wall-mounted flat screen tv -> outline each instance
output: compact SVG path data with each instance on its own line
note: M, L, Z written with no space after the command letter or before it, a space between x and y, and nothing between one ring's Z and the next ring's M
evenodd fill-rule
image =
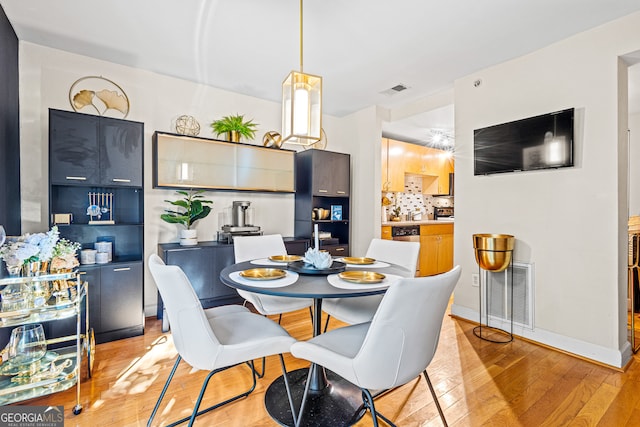
M474 175L483 175L508 172L568 167L573 165L574 108L474 130Z

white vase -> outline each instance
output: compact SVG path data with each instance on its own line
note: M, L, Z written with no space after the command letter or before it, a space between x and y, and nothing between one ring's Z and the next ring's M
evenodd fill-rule
M197 245L197 231L194 229L188 229L184 230L180 230L180 245L185 246L190 246Z

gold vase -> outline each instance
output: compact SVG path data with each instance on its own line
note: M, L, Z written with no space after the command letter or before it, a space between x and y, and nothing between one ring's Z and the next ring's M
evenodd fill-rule
M227 140L231 142L240 142L240 135L238 131L230 131L226 133L227 137Z
M515 236L504 234L474 234L473 241L476 261L482 269L494 272L500 272L505 270L510 264L515 243Z

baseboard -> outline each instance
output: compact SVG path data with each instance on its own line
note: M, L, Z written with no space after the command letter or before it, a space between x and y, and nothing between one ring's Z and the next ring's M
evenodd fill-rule
M514 326L513 334L521 338L536 343L600 364L620 370L624 368L632 358L631 345L627 342L624 343L622 350L617 350L604 347L572 338L560 335L556 333L538 328L532 330L522 327ZM479 312L452 303L451 308L451 315L476 323L479 321ZM508 329L508 325L502 325L501 327Z

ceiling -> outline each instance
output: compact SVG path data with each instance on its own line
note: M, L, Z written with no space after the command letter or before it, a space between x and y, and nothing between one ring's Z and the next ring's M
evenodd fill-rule
M531 52L574 34L639 10L640 2L636 0L547 0L525 1L501 0L393 0L306 0L304 4L304 72L323 76L323 105L325 113L340 117L372 105L395 109L452 87L454 80L500 62ZM291 70L300 68L299 0L0 0L2 5L20 40L147 70L277 102L281 100L281 82ZM453 107L449 106L404 120L385 124L384 132L413 139L413 133L421 138L425 128L453 129ZM389 89L400 83L408 89L397 93Z

